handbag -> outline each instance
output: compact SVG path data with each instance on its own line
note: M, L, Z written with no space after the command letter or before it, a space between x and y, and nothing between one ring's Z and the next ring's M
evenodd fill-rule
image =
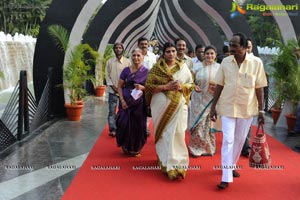
M249 159L249 166L255 168L267 168L270 166L271 162L271 158L268 144L266 140L266 135L264 132L263 124L261 122L258 126L257 130L252 143L251 148ZM259 131L261 128L261 133L259 133Z

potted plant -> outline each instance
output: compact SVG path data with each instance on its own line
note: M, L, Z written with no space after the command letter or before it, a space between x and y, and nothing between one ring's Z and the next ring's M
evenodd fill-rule
M114 56L113 47L113 45L109 44L108 44L104 52L103 56L100 56L100 62L97 64L95 73L96 75L96 81L94 84L95 88L95 92L96 96L101 97L103 96L106 89L105 79L106 73L105 74L106 65L107 61Z
M277 100L274 108L272 112L275 112L275 109L281 108L283 102L290 102L294 105L292 110L296 110L296 105L300 99L300 86L299 82L300 72L298 63L296 58L293 52L294 49L297 45L297 41L291 40L285 45L280 45L280 51L278 55L272 64L273 70L271 74L275 81L275 92L277 95ZM296 111L292 111L292 113L288 113L285 117L289 118L294 115L292 114ZM288 121L288 130L292 129L291 128Z
M271 109L274 124L276 124L277 120L278 119L281 112L284 100L285 100L284 95L286 84L286 77L287 77L289 73L288 72L289 69L292 64L291 60L294 59L294 58L289 51L289 50L283 43L279 44L280 48L280 52L279 53L275 58L271 66L272 67L271 72L270 74L274 81L274 93L276 97L275 103Z
M70 103L66 101L65 106L68 117L68 119L72 121L76 121L80 120L81 115L83 107L83 103L78 103L78 100L82 100L85 95L86 95L86 91L83 86L85 81L90 81L94 82L95 80L94 76L88 74L88 72L91 68L92 65L96 65L98 63L99 53L92 48L87 44L79 44L69 51L67 51L69 47L69 35L66 29L59 25L52 25L47 28L49 33L53 38L56 44L64 53L68 53L67 58L66 56L67 61L66 65L63 71L63 82L62 86L67 90Z
M283 107L284 97L283 92L284 84L283 80L279 78L280 79L277 79L275 83L276 85L275 89L274 90L274 94L276 99L274 104L271 109L271 113L273 120L273 124L276 124L278 120L281 113L282 107Z
M295 126L296 122L296 112L298 103L300 100L300 66L298 65L291 70L292 73L289 75L289 79L290 81L286 84L287 88L286 93L285 93L287 101L289 101L292 103L292 107L291 112L286 114L287 125L288 127L288 131L292 131Z
M288 131L290 131L294 128L296 121L296 111L298 103L300 100L300 67L294 54L294 49L298 47L298 42L294 40L290 40L286 46L286 47L289 51L289 52L293 57L291 60L292 65L291 63L288 73L289 71L288 77L287 75L286 86L285 97L287 101L291 102L292 106L291 112L286 114L287 123L288 129Z

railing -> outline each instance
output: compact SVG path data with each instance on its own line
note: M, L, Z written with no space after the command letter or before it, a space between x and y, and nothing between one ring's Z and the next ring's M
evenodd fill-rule
M17 134L18 124L17 120L18 116L17 115L18 111L19 91L19 80L18 82L14 89L8 102L2 115L1 120L3 122L13 135L15 135Z
M6 148L17 141L17 140L14 136L2 121L0 118L0 134L1 132L0 137L0 151L4 150Z
M53 84L51 82L53 74L52 69L51 67L48 72L48 79L44 88L44 90L43 92L35 113L32 121L30 125L30 130L34 130L40 126L41 125L50 120L52 116L51 114L52 110L51 108L52 102L51 100L53 88L52 87Z
M52 76L51 69L48 75L48 79L38 106L34 97L30 91L27 86L27 75L26 71L20 71L20 79L17 84L7 104L0 120L0 152L17 141L21 140L31 132L38 128L46 122L50 120L50 107L51 103L50 99L51 93L50 81Z

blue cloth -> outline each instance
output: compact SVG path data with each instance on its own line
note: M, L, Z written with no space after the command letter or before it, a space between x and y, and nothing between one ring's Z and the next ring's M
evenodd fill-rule
M118 95L111 93L109 93L108 104L109 104L108 107L109 111L108 115L108 119L109 131L111 132L116 131L116 108L118 103L119 97Z

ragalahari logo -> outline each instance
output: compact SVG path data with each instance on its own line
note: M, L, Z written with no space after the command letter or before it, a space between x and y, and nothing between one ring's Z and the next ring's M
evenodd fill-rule
M244 15L246 12L246 10L241 7L242 6L238 4L234 1L232 1L232 7L230 11L231 12L230 17L233 18L239 15Z

